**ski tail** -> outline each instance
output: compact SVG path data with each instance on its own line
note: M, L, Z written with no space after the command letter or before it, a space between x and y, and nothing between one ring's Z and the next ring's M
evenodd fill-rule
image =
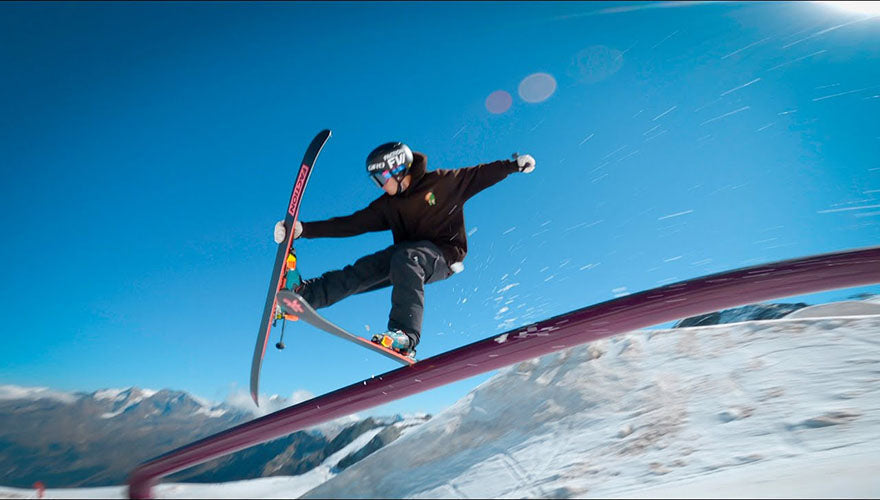
M302 197L318 156L331 135L331 130L325 129L316 135L310 144L304 156L296 177L284 221L287 232L286 241L279 244L274 263L265 304L253 357L250 380L250 391L255 404L259 406L258 398L259 390L259 379L261 368L274 318L276 304L275 299L276 294L283 284L286 270L286 259L292 247L294 231L293 226L297 219Z

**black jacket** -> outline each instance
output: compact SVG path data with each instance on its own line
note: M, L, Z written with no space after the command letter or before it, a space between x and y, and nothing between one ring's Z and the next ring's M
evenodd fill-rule
M414 160L409 172L412 177L410 185L406 190L395 196L384 194L364 208L350 215L316 222L302 222L302 237L309 238L354 236L368 232L391 230L395 244L406 241L430 240L441 249L448 264L462 262L467 252L467 240L464 221L463 206L466 201L479 192L497 183L518 169L516 161L505 160L459 169L440 169L428 172L426 168L427 158L423 153L414 152Z

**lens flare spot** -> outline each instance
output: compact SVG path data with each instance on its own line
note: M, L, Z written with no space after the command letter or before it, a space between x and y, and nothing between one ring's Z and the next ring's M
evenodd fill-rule
M604 46L599 45L586 48L580 51L573 57L568 69L568 75L583 83L596 83L606 79L618 72L622 67L624 63L624 57L623 52Z
M518 88L518 92L520 97L527 102L532 103L542 102L552 96L558 86L555 79L552 75L545 73L535 73L528 76L521 81Z
M507 92L503 90L497 90L493 92L486 98L485 105L489 112L495 114L500 114L505 112L512 106L512 96Z

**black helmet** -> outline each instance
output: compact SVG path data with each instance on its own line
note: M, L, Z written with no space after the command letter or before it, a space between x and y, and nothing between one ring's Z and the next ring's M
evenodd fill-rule
M388 142L374 149L368 156L366 160L366 169L369 176L381 187L392 177L400 183L408 173L413 161L413 154L410 148L406 145L400 142Z

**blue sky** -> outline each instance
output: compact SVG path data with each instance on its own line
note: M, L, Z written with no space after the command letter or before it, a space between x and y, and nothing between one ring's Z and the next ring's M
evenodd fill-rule
M0 3L0 92L0 214L3 226L0 383L90 391L107 387L175 388L216 400L247 390L250 361L275 251L271 228L284 214L295 169L311 137L324 127L334 130L304 195L303 221L353 213L381 194L363 173L363 158L377 144L398 139L429 156L429 168L457 168L529 152L538 160L534 174L512 176L471 200L465 210L470 249L464 273L429 287L420 356L427 357L519 325L635 291L747 265L878 244L880 229L880 20L813 3L500 3L100 3ZM300 324L289 324L285 351L267 350L261 391L288 396L298 391L320 394L396 367L391 362ZM392 243L388 232L345 239L306 240L298 244L301 268L307 277L342 266ZM350 298L323 311L329 319L361 335L385 327L390 290ZM489 375L390 404L376 411L440 411ZM875 286L786 299L819 302L880 290ZM499 90L512 96L509 109L487 107L487 98ZM553 92L527 86L536 79Z

